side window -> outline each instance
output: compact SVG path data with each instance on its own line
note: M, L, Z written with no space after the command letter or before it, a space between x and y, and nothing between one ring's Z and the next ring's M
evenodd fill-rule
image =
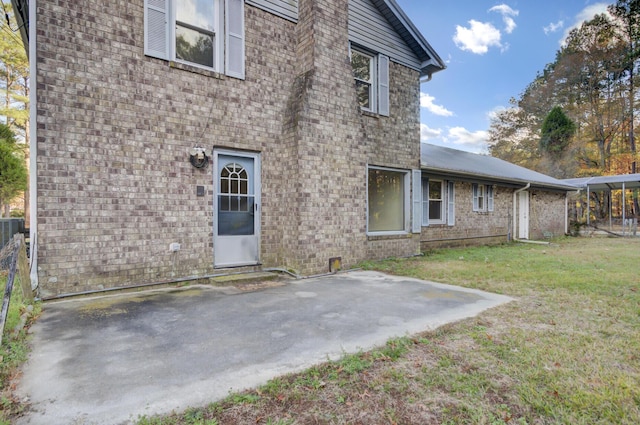
M428 189L429 199L428 197L429 222L433 224L439 224L443 223L443 209L444 205L443 198L444 200L443 182L435 180L430 180Z
M422 206L423 226L428 226L431 224L446 224L453 226L455 222L455 204L454 181L448 181L432 180L425 177L422 181L422 187L423 191L422 196Z
M494 207L494 194L493 187L490 185L475 184L475 182L472 186L473 200L473 212L489 212L493 211Z
M377 55L353 48L351 48L350 53L353 74L355 81L357 97L360 107L364 110L386 116L389 116L389 58L383 55Z

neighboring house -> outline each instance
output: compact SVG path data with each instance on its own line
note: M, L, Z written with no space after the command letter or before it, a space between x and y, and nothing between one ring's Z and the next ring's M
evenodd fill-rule
M567 198L569 194L575 193L578 188L570 184L496 158L422 143L421 159L422 163L422 250L436 247L496 243L519 239L539 239L566 234L568 230Z
M139 285L182 281L230 272L276 267L294 270L303 275L328 272L331 259L340 258L344 268L366 259L416 254L420 248L420 227L412 215L412 187L420 184L419 85L446 66L394 0L135 0L115 3L98 0L13 0L14 8L29 25L22 37L28 39L33 83L31 140L33 277L43 298Z

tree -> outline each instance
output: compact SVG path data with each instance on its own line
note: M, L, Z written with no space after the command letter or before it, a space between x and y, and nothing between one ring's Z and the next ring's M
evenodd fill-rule
M618 155L627 117L624 107L626 84L622 78L624 47L618 36L617 28L606 15L598 15L570 32L565 43L557 53L554 62L547 65L528 86L514 105L516 111L510 115L512 124L517 126L517 134L524 135L516 144L504 138L494 145L497 149L492 149L492 154L511 151L503 145L510 144L520 158L526 158L527 164L519 164L558 177L575 177L582 174L605 174L611 170L612 157ZM547 126L543 135L542 127L550 112L557 106L574 125L574 138L556 139ZM490 138L494 134L503 138L506 130L504 119L508 117L504 115L491 122Z
M495 113L491 118L491 122L488 134L489 151L492 156L500 158L507 161L528 168L536 169L540 156L538 153L536 137L532 130L532 122L535 118L518 105L516 99L511 98L510 107Z
M572 120L564 113L561 107L555 106L549 113L543 122L541 130L540 146L543 151L557 157L565 150L576 131L576 126Z
M608 7L609 12L616 18L616 22L619 26L623 41L626 45L627 49L624 58L624 70L627 77L628 75L628 87L629 129L628 134L631 157L631 173L637 173L637 152L635 138L635 105L636 101L635 88L635 78L637 62L640 57L640 48L637 43L640 38L640 0L618 0L616 4ZM638 200L638 192L634 189L633 200L634 211L637 216L640 207Z
M0 0L8 21L0 20L0 123L6 124L19 138L21 143L16 146L21 147L25 163L29 160L29 145L30 141L29 124L29 66L22 40L18 33L18 26L15 19L10 2L6 0ZM30 213L28 186L24 195L24 213L28 224ZM4 206L0 202L0 207Z
M0 205L7 203L18 194L26 189L27 185L27 170L25 164L24 157L18 149L15 136L8 126L0 123Z
M13 14L8 12L9 25L3 20L0 29L0 91L2 95L2 101L0 105L0 116L5 118L1 121L10 127L12 131L21 137L25 137L25 133L28 129L29 113L28 107L29 89L29 66L26 52L19 35L15 30L17 26ZM4 10L11 11L11 6L6 0L2 0Z
M587 145L581 146L579 160L585 164L596 163L598 172L606 174L611 170L612 148L619 139L624 128L625 120L624 94L626 89L619 79L623 68L621 60L624 50L617 36L616 28L606 15L596 15L593 20L584 23L569 34L566 44L559 53L556 62L556 78L558 89L563 92L567 107L581 132L580 136L588 144L592 144L595 150Z

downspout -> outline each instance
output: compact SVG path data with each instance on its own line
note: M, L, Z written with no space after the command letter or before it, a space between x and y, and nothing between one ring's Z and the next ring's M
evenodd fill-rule
M28 48L29 68L31 89L29 95L29 116L30 136L29 193L30 215L30 277L32 289L37 290L39 286L38 279L38 252L37 248L38 240L37 236L38 222L38 196L37 173L38 175L37 162L38 153L37 144L38 137L37 122L37 69L36 30L36 11L37 7L36 0L29 0L28 35L29 43Z
M427 75L420 78L420 83L425 83L431 81L432 77L432 73L427 74Z
M516 224L517 223L516 216L516 210L517 194L530 188L531 184L532 183L528 183L523 187L514 191L513 194L513 211L512 230L513 240L518 242L518 238L516 236L516 229L517 231Z

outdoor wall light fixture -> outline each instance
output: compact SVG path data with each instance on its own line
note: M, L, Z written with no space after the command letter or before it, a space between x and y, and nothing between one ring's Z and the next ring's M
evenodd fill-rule
M195 147L191 149L189 153L190 157L189 160L192 165L196 168L203 168L208 165L209 159L206 154L205 149L199 146L195 146Z

